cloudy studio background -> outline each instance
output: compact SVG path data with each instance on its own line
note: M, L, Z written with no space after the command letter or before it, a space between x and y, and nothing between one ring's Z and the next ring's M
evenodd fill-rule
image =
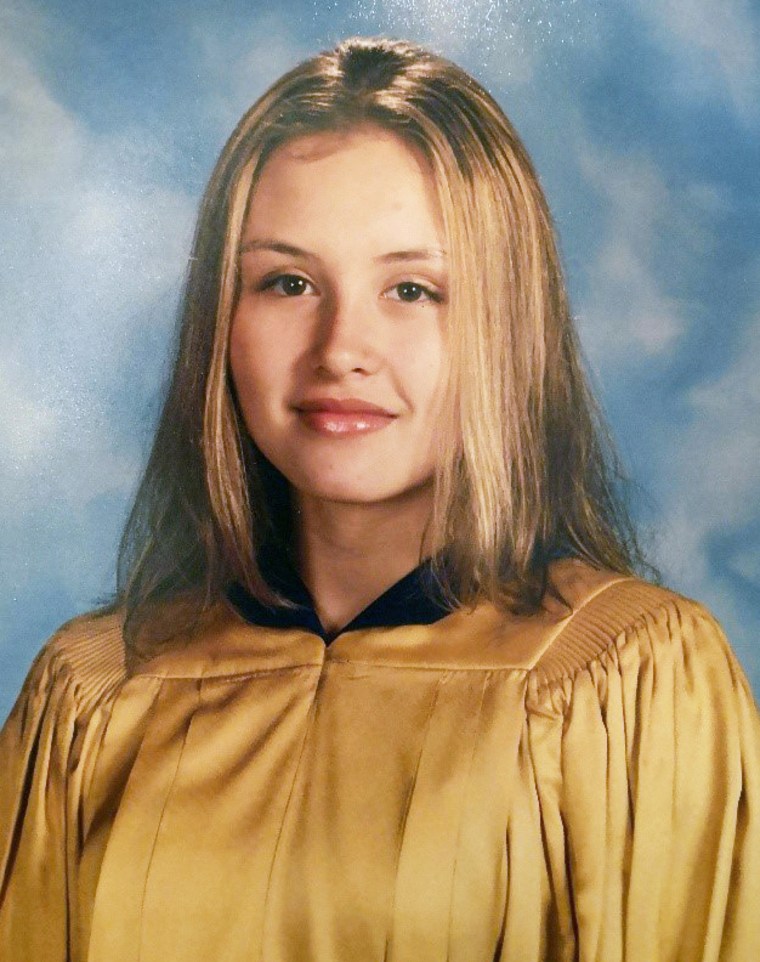
M752 0L374 0L357 3L323 0L275 3L202 0L1 0L0 5L0 325L0 719L5 716L37 649L59 624L104 597L113 585L115 548L156 417L197 202L218 150L242 111L288 66L348 34L387 33L426 42L476 75L499 98L532 152L554 211L587 360L630 471L641 485L636 504L653 557L670 585L707 603L722 622L755 687L760 691L760 9Z

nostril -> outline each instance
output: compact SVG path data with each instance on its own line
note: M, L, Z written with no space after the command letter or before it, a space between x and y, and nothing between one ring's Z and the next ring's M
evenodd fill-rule
M351 372L370 372L376 369L380 363L378 349L371 343L364 330L353 325L349 329L347 325L331 324L321 328L315 341L312 354L316 368L320 368L332 374L345 374Z
M371 362L369 358L357 356L356 352L341 350L321 351L315 359L315 370L336 377L344 376L351 373L371 373L377 366Z

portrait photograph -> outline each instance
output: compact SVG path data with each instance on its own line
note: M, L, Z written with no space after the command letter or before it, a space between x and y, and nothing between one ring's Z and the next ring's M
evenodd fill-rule
M760 955L760 9L749 0L347 0L264 2L6 0L0 8L1 321L0 382L0 960L15 962L749 962Z

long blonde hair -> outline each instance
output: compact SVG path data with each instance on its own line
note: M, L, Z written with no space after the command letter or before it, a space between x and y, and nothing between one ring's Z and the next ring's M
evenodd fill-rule
M201 205L183 303L175 367L152 452L121 542L116 603L126 605L128 630L151 618L163 602L179 596L192 599L197 612L217 600L234 581L265 602L283 603L267 585L257 564L257 551L266 540L288 537L288 503L285 479L257 452L245 429L232 389L228 360L229 327L238 292L238 250L248 201L267 158L284 142L309 133L346 130L368 123L382 126L422 151L430 164L442 211L450 262L449 339L452 367L452 419L443 429L431 531L439 577L452 603L469 603L482 596L513 610L536 610L544 590L548 560L569 553L598 566L628 573L642 562L634 531L620 496L618 464L583 371L548 206L525 148L497 103L471 76L449 61L411 43L379 38L353 38L300 64L280 78L244 115L219 156Z

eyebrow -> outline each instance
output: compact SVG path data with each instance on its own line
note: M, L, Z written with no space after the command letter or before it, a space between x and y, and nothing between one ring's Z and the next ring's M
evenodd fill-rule
M243 242L239 250L240 254L258 250L266 250L306 259L318 259L317 255L294 245L271 239L253 240ZM376 262L386 263L390 262L420 260L443 260L446 256L446 252L440 248L424 247L413 249L392 251L373 258Z

